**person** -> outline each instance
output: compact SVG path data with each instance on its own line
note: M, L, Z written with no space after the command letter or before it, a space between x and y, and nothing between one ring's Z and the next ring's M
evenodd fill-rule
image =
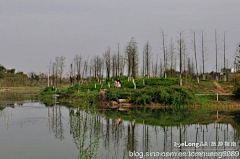
M119 125L121 122L121 118L118 118L116 121L116 125Z
M114 87L116 88L118 84L118 83L115 79L114 81Z
M118 88L122 87L121 86L121 83L119 79L117 83Z

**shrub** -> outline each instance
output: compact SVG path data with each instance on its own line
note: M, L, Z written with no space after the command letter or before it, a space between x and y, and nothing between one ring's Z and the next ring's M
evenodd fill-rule
M106 93L106 98L109 100L113 100L117 101L117 99L121 98L125 98L129 99L131 104L132 103L138 105L144 105L149 104L152 102L168 105L176 106L193 104L195 97L192 91L188 89L177 87L163 87L151 88L146 88L134 90L132 89L109 89Z
M53 87L46 87L41 93L41 95L45 95L52 94L54 90Z
M234 93L236 97L240 97L240 77L236 77L236 82L233 92Z

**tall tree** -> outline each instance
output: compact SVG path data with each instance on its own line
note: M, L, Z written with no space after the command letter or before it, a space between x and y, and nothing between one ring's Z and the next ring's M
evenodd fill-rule
M108 81L110 79L111 65L111 59L110 50L110 46L105 53L104 55L105 61L106 70L106 74Z
M191 30L193 40L192 38L192 42L193 48L192 48L194 52L195 62L196 71L197 75L197 81L199 84L199 76L198 71L197 58L197 54L196 39L196 31L195 30Z
M112 77L116 76L117 72L116 73L117 63L117 56L114 54L112 57Z
M128 77L132 76L133 79L135 79L138 72L138 50L137 43L133 37L128 44L125 50L126 54L127 54L127 58L128 72Z
M169 49L170 53L169 51L170 55L170 72L171 70L170 74L171 72L171 77L173 77L173 69L174 63L175 51L175 47L172 39L172 37L169 45L169 47L170 51Z
M179 68L180 72L179 76L180 86L182 86L182 54L183 40L183 32L181 29L178 34L179 34L179 38L178 42L179 46Z
M228 80L227 79L226 74L227 76L226 62L226 34L224 31L224 39L223 40L224 44L223 48L224 54L224 69L223 67L224 73L224 81Z
M145 54L143 50L142 56L143 54L142 59L143 59L142 64L142 77L145 77Z
M59 57L56 57L55 60L55 88L58 89L58 80L59 66Z
M125 49L126 57L127 66L127 70L128 80L130 79L132 66L132 59L131 61L132 57L131 59L132 55L131 51L132 49L130 44L128 44Z
M157 58L155 61L154 73L154 77L157 77L158 73L158 55Z
M86 77L87 78L88 64L88 60L85 60L84 63L84 65L82 73L82 78Z
M144 67L145 65L145 69L146 71L145 72L149 78L150 74L150 67L151 53L151 46L150 46L148 41L147 41L144 47L143 51L144 53L143 52L145 59L143 62Z
M162 41L162 45L164 60L164 76L166 79L166 74L167 64L166 55L167 57L166 53L165 42L165 34L163 30L161 33Z
M116 76L120 76L120 46L118 42L118 46L117 57L117 72L116 70L117 74Z
M160 59L160 77L164 76L163 75L163 68L162 59Z
M62 78L65 65L65 57L64 56L60 56L59 59L59 74L60 80L60 84L62 84Z
M203 76L203 80L205 80L205 68L206 54L207 49L206 46L206 39L205 41L206 32L203 30L201 30L201 46L202 60L202 68Z
M70 82L73 87L73 82L74 84L73 79L73 64L71 62L70 67Z
M216 80L218 80L218 36L216 28L215 31L215 46L216 60Z
M235 73L239 71L240 65L240 41L237 45L236 49L236 53L234 61L234 71Z
M187 65L188 69L188 74L191 75L192 75L192 69L191 64L191 60L188 56L188 67Z
M126 63L125 58L123 55L120 55L120 61L119 59L120 63L119 62L120 66L120 76L122 76L124 74L125 64Z
M75 67L76 65L77 77L77 81L78 85L80 85L81 75L81 71L82 59L81 55L76 55L74 59Z
M50 60L49 59L49 63L48 70L49 68L48 73L48 88L51 84L51 81L50 83L51 80L50 81L51 74L52 65L52 61ZM0 70L0 72L1 72L1 71Z

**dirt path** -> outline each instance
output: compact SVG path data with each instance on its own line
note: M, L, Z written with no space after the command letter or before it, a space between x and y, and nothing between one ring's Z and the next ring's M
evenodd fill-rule
M220 84L215 81L213 82L215 86L216 86L219 91L219 94L224 95L230 95L230 93L226 92L222 87Z

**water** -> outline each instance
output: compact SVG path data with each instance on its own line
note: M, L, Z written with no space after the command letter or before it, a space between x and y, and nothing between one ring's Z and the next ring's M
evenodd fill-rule
M13 102L11 107L1 108L0 111L0 159L66 159L89 158L109 159L116 158L129 158L129 152L133 152L141 158L141 153L137 154L136 152L167 152L208 151L219 152L224 150L239 151L240 138L237 131L229 124L213 124L201 125L195 124L176 126L158 126L148 125L141 123L136 123L132 118L131 121L123 120L118 125L116 119L106 117L110 110L95 111L91 110L79 110L62 106L47 107L39 102L35 101L25 101L20 104ZM237 146L213 146L194 148L196 147L184 147L178 148L173 144L186 142L189 143L195 143L206 142L209 144L212 142L222 142L227 141ZM130 112L124 112L125 115Z

